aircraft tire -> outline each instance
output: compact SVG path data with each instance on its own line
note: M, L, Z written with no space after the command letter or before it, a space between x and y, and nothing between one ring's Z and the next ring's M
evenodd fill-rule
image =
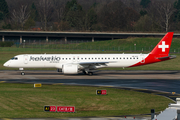
M88 73L90 77L91 76L93 75L93 72L90 72Z
M23 72L21 72L22 77L24 75L26 74Z
M83 71L83 74L86 75L87 74L86 71Z

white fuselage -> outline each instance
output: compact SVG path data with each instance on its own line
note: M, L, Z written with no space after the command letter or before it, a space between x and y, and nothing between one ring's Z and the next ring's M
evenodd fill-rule
M57 68L62 69L62 66L65 64L79 64L80 67L83 67L87 64L93 63L106 62L106 64L104 65L94 65L95 68L110 67L128 67L133 65L143 60L144 59L149 55L147 54L26 54L22 55L18 55L13 58L17 58L15 59L11 59L4 64L4 66L8 67L23 68ZM80 65L83 64L83 66Z

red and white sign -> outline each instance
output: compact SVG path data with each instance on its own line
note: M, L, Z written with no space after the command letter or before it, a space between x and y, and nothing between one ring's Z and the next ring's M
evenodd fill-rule
M101 90L101 95L106 95L107 94L107 90Z
M73 106L57 106L57 112L75 112L75 107Z
M56 106L50 106L50 110L48 111L52 112L56 112Z

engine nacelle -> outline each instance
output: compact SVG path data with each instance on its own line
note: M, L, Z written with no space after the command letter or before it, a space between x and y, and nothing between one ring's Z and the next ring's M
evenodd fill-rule
M78 65L70 64L64 64L62 67L62 72L65 74L77 74L78 72Z

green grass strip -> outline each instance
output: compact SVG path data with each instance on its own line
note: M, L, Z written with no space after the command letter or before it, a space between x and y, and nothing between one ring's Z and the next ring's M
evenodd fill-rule
M143 114L150 113L151 108L157 111L161 111L165 109L172 101L164 97L151 94L137 92L112 88L94 87L73 86L57 85L44 85L40 88L34 88L32 84L20 84L4 83L0 83L0 118L52 118L75 117L88 117L95 116L100 117L115 116L128 115ZM71 106L75 106L76 110L76 113L56 113L44 112L42 108L46 105L52 105ZM100 96L95 94L97 89L106 89L108 95Z

